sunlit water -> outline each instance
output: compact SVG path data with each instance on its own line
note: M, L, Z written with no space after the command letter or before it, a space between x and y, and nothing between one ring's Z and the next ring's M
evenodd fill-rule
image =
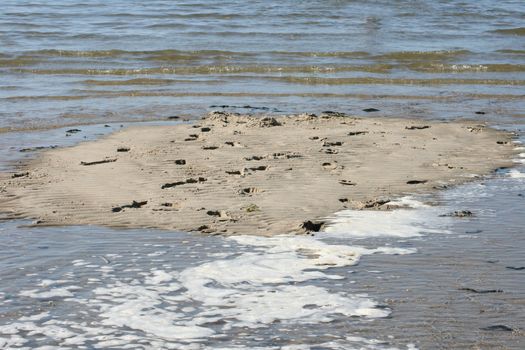
M93 122L157 119L173 115L193 117L214 109L224 109L250 113L316 112L333 109L363 115L362 108L373 107L380 109L377 115L447 118L522 119L525 78L525 3L521 0L489 1L307 1L183 1L72 1L68 0L46 1L3 0L0 15L0 128L25 128ZM486 112L482 117L474 112Z
M331 226L316 236L260 238L248 236L222 238L152 230L114 230L98 227L35 228L25 221L3 221L0 225L0 348L141 349L445 349L520 349L524 348L525 301L524 218L525 206L525 150L515 159L517 167L432 196L400 198L400 202L411 207L390 212L345 211L333 215ZM211 110L277 114L334 110L361 115L483 120L516 132L523 142L525 79L524 3L520 1L420 1L416 2L386 1L176 2L166 1L5 1L0 12L0 127L16 131L0 134L0 171L12 171L17 163L38 155L38 149L67 146L118 130L137 120L163 120L174 115L193 118ZM456 210L471 210L475 216L463 219L441 216ZM83 131L67 136L66 127L49 130L25 131L73 124ZM369 106L381 111L368 114L361 110Z

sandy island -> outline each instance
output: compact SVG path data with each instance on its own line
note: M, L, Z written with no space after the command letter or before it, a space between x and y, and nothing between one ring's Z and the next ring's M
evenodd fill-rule
M510 134L471 122L435 122L405 119L360 119L337 113L275 117L244 116L215 112L194 123L169 126L131 127L99 140L82 143L73 147L45 151L14 174L2 174L0 181L0 210L14 217L32 218L39 225L65 225L88 224L118 227L147 227L219 234L251 234L268 235L294 232L317 231L326 217L345 208L369 209L388 208L389 198L409 193L426 192L467 181L475 174L487 174L499 167L509 166L513 150Z

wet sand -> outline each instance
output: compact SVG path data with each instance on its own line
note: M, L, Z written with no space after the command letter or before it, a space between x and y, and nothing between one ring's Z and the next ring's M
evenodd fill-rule
M96 141L83 143L73 147L46 151L13 174L2 174L0 181L0 209L11 216L35 219L37 225L60 225L89 224L116 227L147 227L219 234L250 234L269 235L291 232L319 231L328 216L344 208L365 209L388 209L388 200L404 194L427 192L468 181L475 175L485 175L499 167L510 166L513 149L510 133L495 130L474 122L434 122L419 120L380 118L360 119L336 113L327 113L317 116L307 114L283 117L255 117L218 113L213 113L194 123L171 126L131 127Z

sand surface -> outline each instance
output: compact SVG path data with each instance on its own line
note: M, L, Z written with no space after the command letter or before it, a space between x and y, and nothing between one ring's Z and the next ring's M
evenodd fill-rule
M117 227L149 227L219 234L252 234L267 235L320 229L319 224L332 214L345 208L372 209L386 209L390 198L409 193L426 192L467 181L475 174L480 175L489 173L498 167L509 166L513 148L510 134L492 129L474 122L434 122L404 119L360 119L334 113L277 117L249 117L215 112L196 122L171 126L131 127L96 141L85 142L73 147L46 151L13 174L2 174L0 181L0 210L14 216L36 219L38 225L96 224Z

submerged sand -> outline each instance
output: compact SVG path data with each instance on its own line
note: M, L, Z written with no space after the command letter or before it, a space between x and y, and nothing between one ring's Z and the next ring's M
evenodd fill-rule
M268 235L292 232L316 231L325 218L344 208L387 208L389 198L409 193L424 192L467 181L475 175L487 174L496 168L510 165L510 157L513 152L510 134L471 122L434 122L405 119L361 119L335 113L273 117L242 116L216 112L194 123L170 126L130 127L102 139L67 148L46 151L15 174L4 174L0 180L0 210L15 216L36 219L38 224L53 225L96 224L117 227L148 227L220 234L255 234Z

